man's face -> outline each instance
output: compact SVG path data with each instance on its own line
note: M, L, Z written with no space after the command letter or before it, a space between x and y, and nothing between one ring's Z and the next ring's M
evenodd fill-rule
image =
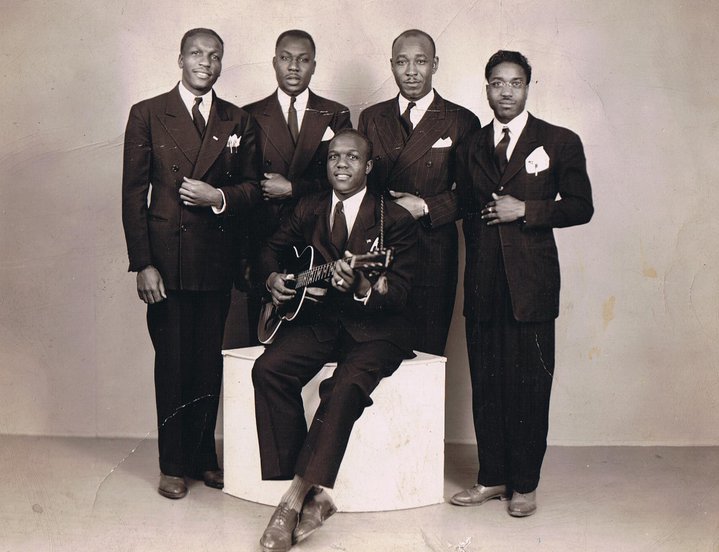
M410 100L419 100L432 90L432 75L437 71L439 60L434 54L430 41L425 36L408 36L397 39L392 52L391 67L396 83L404 97Z
M316 66L315 56L310 41L304 38L287 36L278 45L272 62L276 73L276 77L279 88L288 95L295 96L303 92L309 85Z
M346 199L363 189L366 185L367 174L371 171L373 161L368 159L368 153L366 144L360 137L350 134L341 134L333 139L329 146L327 165L327 172L329 181L338 197L342 200Z
M189 91L198 96L209 92L221 74L222 65L223 47L216 37L206 34L198 34L188 38L178 59L178 64L182 71L182 82Z
M498 121L502 123L507 123L523 112L528 97L528 86L525 73L522 67L514 63L508 62L503 62L492 68L486 87L488 102Z

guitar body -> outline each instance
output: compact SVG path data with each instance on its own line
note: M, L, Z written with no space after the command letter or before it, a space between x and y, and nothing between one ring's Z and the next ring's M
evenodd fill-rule
M270 298L262 305L257 329L258 339L262 344L266 345L272 342L283 321L287 320L290 321L296 317L300 310L304 301L307 290L307 286L298 288L295 297L286 303L279 306L275 306ZM314 255L314 250L312 246L307 246L300 253L295 246L293 249L296 259L294 265L298 270L292 273L296 275L302 271L307 271L313 269ZM290 287L292 280L286 280L286 286Z
M305 300L312 300L317 301L321 294L317 295L317 288L312 288L316 291L308 296L308 286L316 282L330 279L335 261L314 267L314 250L312 246L307 246L300 252L293 246L296 258L293 275L294 279L285 279L285 287L292 287L294 282L296 294L293 299L279 306L275 306L271 298L262 304L257 332L260 343L266 345L272 342L277 331L284 321L291 321L298 315ZM352 256L345 259L353 270L359 270L369 274L378 274L387 269L392 259L393 252L391 248Z

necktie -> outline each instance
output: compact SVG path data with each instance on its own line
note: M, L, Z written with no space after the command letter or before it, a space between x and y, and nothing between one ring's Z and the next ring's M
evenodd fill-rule
M400 120L402 124L403 128L405 132L405 137L408 137L412 133L413 129L413 124L411 121L410 113L412 108L416 106L416 102L409 102L406 109L401 115Z
M340 257L344 254L344 250L348 235L348 231L342 201L339 201L336 205L334 210L333 221L331 232L331 239L332 243L339 253Z
M206 125L206 122L199 109L199 104L203 101L202 97L196 97L194 105L192 109L193 121L196 128L201 138L204 134Z
M507 155L507 151L510 140L508 127L503 127L502 131L504 136L502 138L495 148L494 154L496 163L499 170L500 174L503 174L505 170L508 163Z
M292 95L288 112L288 127L294 143L296 144L299 133L297 113L295 106L296 97Z

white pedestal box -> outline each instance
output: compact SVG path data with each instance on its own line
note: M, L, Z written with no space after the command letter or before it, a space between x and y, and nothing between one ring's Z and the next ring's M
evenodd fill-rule
M340 511L349 512L387 511L425 506L443 502L444 472L444 424L445 358L418 352L416 358L404 361L393 375L382 380L371 396L374 404L366 409L355 425L334 488L330 493ZM276 507L289 485L289 481L262 481L261 476L251 371L255 359L263 353L263 346L224 350L223 415L225 493L247 500ZM337 364L326 364L302 391L308 426L319 403L318 384L331 375Z

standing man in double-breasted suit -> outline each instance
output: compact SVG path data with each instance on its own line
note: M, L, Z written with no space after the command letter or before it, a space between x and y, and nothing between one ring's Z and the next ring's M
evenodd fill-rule
M327 147L335 133L344 128L351 128L350 110L342 104L316 95L308 88L316 67L316 50L314 41L310 34L301 30L289 30L280 34L276 42L275 55L272 61L278 86L277 90L267 97L243 107L256 119L258 127L258 144L261 154L264 177L261 182L264 203L255 212L250 223L248 248L250 289L248 304L251 336L256 325L264 284L256 276L258 257L261 246L291 213L299 198L313 192L330 189L326 171Z
M123 177L123 223L130 261L129 270L137 273L137 294L147 305L147 322L155 353L155 383L161 477L158 492L169 498L182 498L187 492L184 476L201 480L215 489L223 487L223 475L218 466L214 436L222 374L221 344L237 257L237 221L253 203L261 201L258 186L259 170L253 121L248 113L216 96L212 88L222 71L223 41L213 30L199 28L188 31L182 38L178 64L182 71L182 81L169 92L132 106L125 134Z
M519 518L536 512L536 492L547 439L549 404L555 357L554 322L559 312L560 271L553 229L587 223L593 215L593 202L582 144L577 134L532 117L525 109L532 68L520 52L500 51L491 57L485 68L487 98L496 118L462 147L458 157L458 184L465 211L463 225L466 247L465 298L464 310L472 386L473 413L480 463L477 485L452 497L452 503L463 506L478 505L492 498L511 498L508 513Z
M480 126L478 118L468 110L444 99L432 87L432 78L439 64L433 39L424 31L408 30L397 37L392 46L391 68L400 93L397 97L371 106L360 114L358 129L372 141L374 149L374 168L370 176L370 188L375 189L384 186L389 189L398 203L409 211L418 223L418 263L410 301L414 322L413 346L419 350L443 356L453 310L456 290L458 255L456 221L459 217L458 197L455 188L455 156L458 145Z

